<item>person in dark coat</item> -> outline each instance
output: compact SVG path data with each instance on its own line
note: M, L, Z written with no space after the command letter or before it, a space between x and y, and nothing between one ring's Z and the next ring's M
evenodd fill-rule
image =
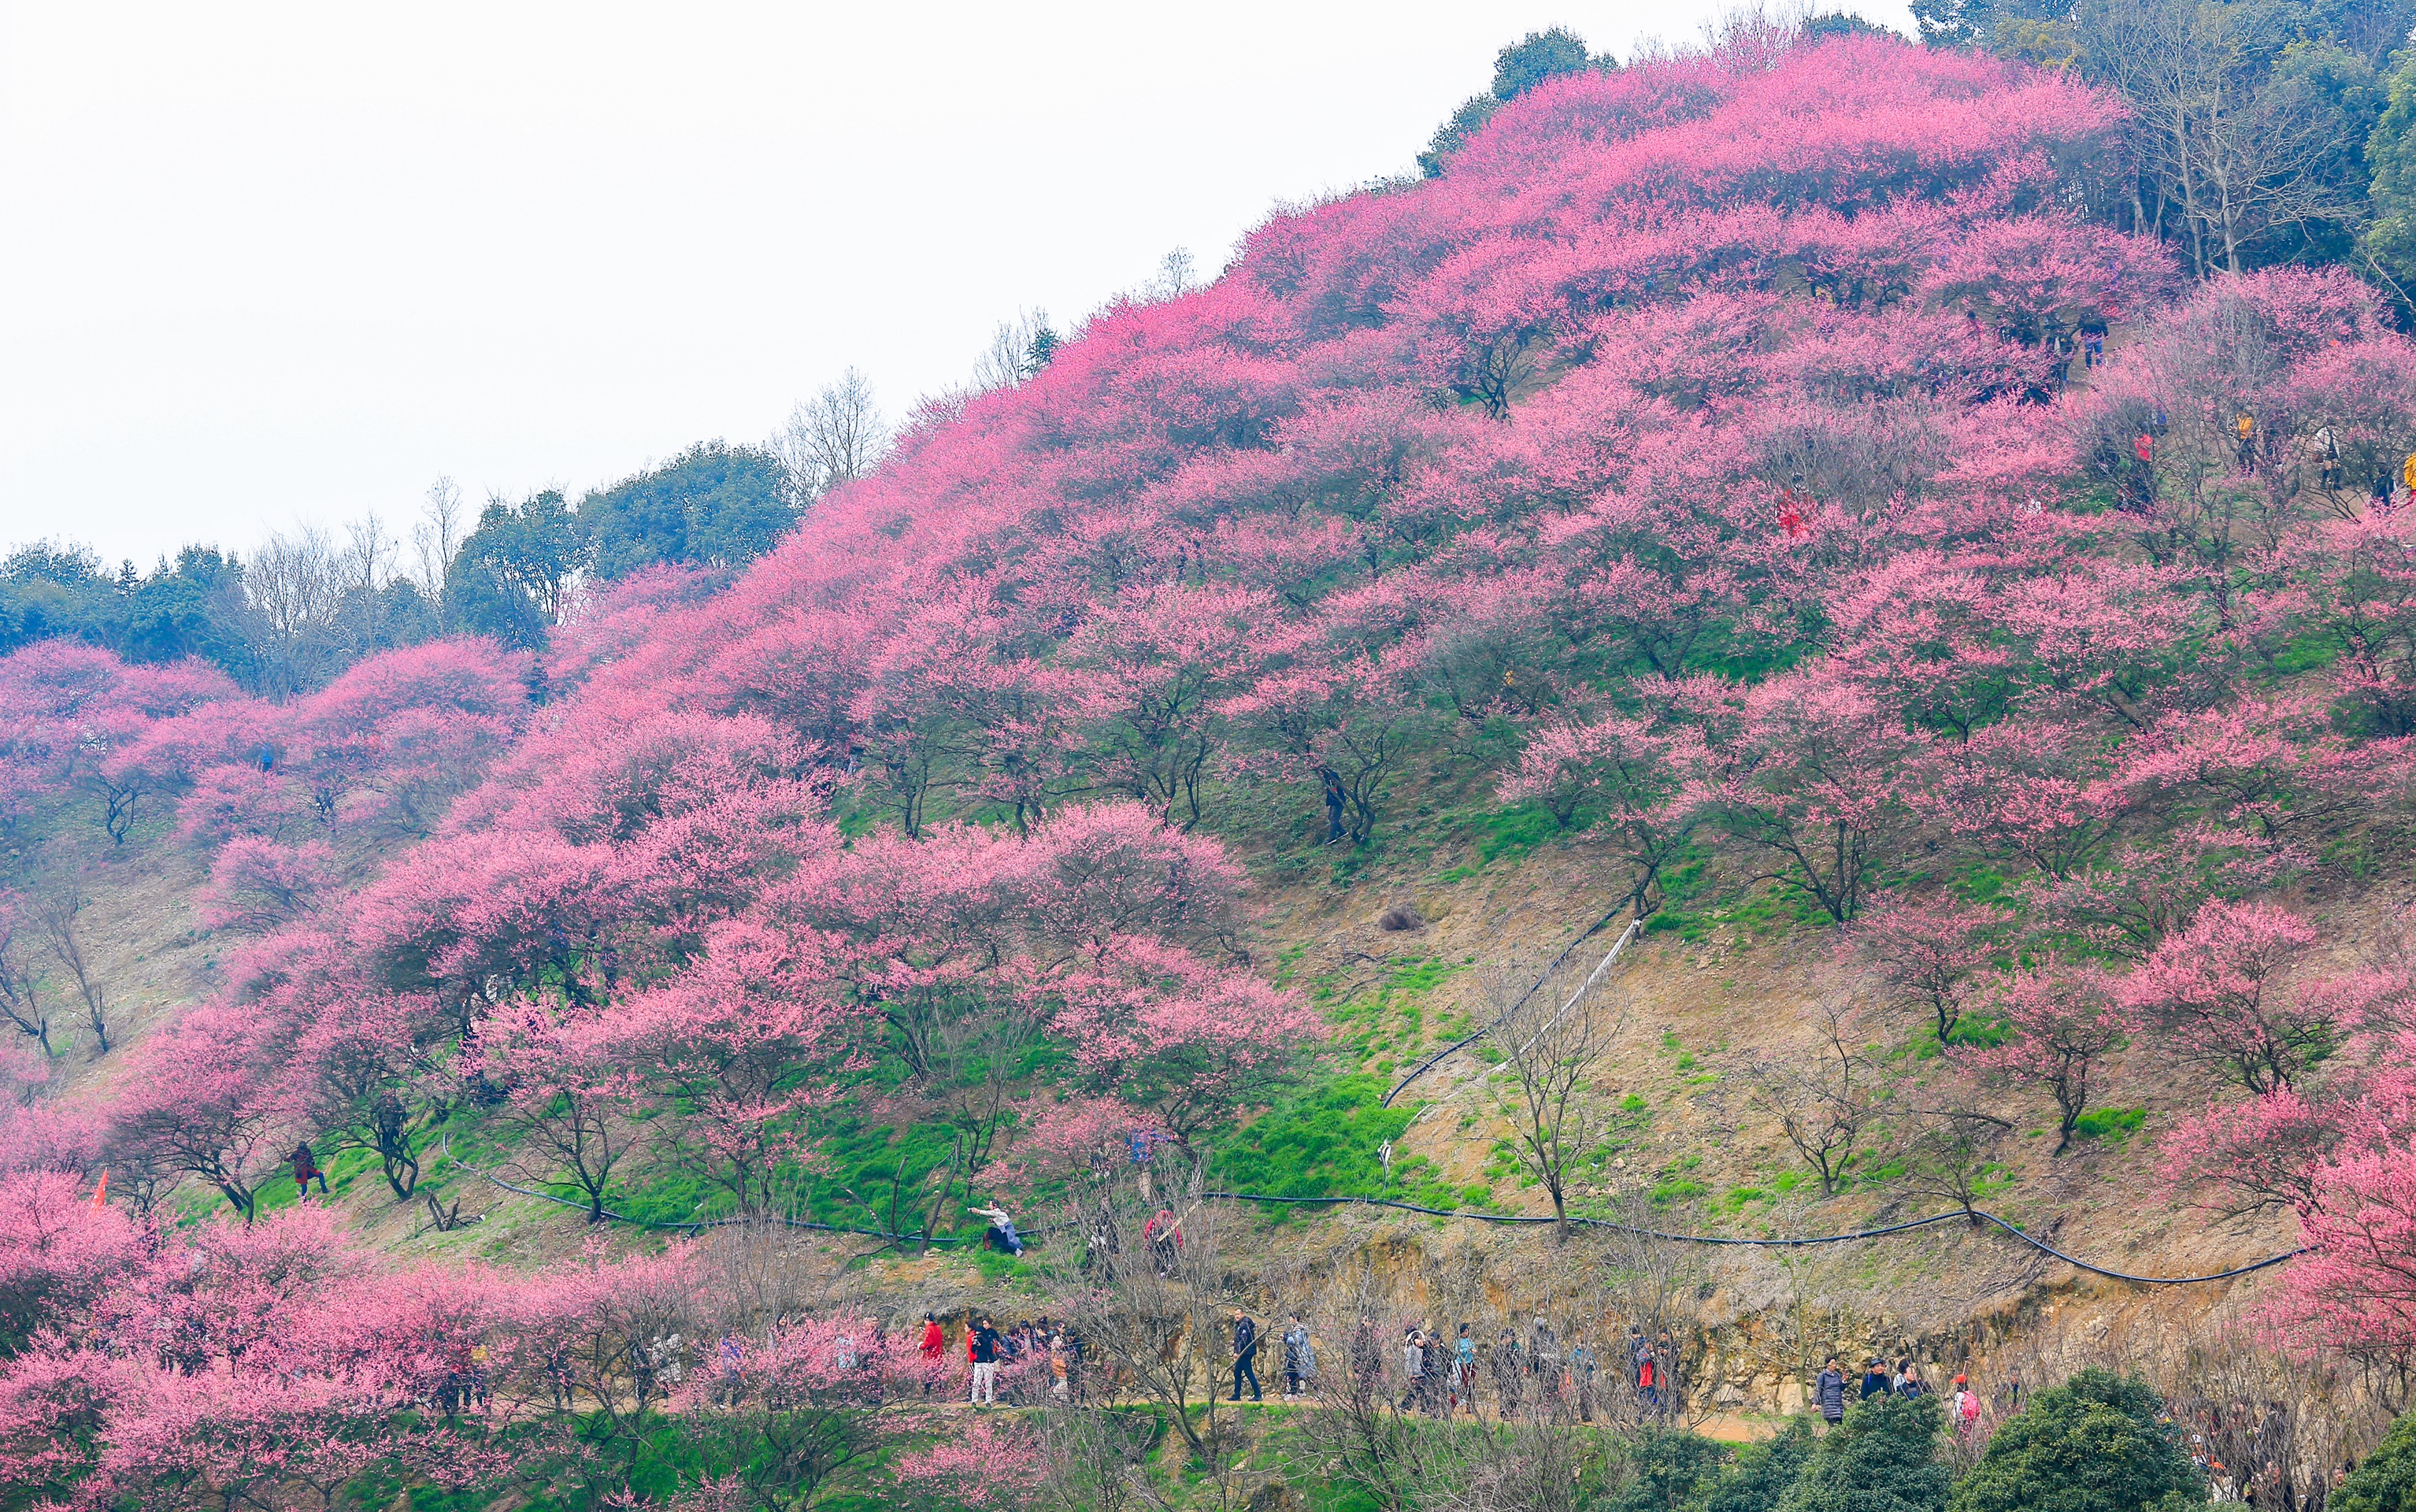
M1232 1392L1230 1399L1239 1402L1243 1382L1247 1379L1254 1402L1262 1399L1259 1381L1255 1373L1254 1357L1258 1342L1257 1326L1246 1311L1237 1308L1234 1314L1232 1343L1234 1357Z
M1815 1383L1814 1393L1815 1403L1822 1417L1833 1427L1841 1423L1845 1408L1846 1382L1835 1356L1831 1356L1826 1361Z

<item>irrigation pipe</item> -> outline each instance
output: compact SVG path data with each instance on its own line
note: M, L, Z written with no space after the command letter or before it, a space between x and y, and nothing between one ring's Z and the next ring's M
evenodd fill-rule
M2244 1265L2209 1275L2189 1277L2143 1277L2099 1266L2067 1254L1992 1213L1973 1208L1970 1214L1958 1210L1878 1228L1826 1235L1764 1238L1748 1238L1680 1233L1642 1228L1611 1220L1578 1217L1566 1219L1569 1224L1681 1244L1772 1248L1808 1247L1874 1239L1941 1223L1975 1217L1991 1224L2031 1247L2083 1271L2131 1283L2152 1285L2185 1285L2227 1279L2267 1268L2311 1251L2312 1247L2303 1247ZM1557 1224L1552 1217L1483 1214L1432 1208L1391 1200L1347 1197L1273 1197L1241 1193L1203 1192L1200 1198L1306 1205L1348 1204L1378 1206L1433 1216L1504 1225Z
M1482 1037L1502 1021L1498 1017L1494 1021L1439 1050L1416 1066L1385 1094L1379 1106L1388 1109L1403 1090L1451 1054ZM1516 1011L1543 986L1577 948L1608 924L1627 903L1621 902L1564 947L1535 981L1502 1017ZM1643 922L1639 917L1630 932Z
M1681 1233L1642 1228L1608 1219L1578 1217L1567 1219L1571 1225L1680 1244L1770 1248L1799 1247L1870 1240L1972 1217L1984 1220L2036 1249L2082 1271L2130 1283L2147 1285L2188 1285L2228 1279L2268 1268L2311 1251L2305 1246L2244 1265L2207 1275L2189 1277L2144 1277L2095 1265L2059 1249L1992 1213L1975 1209L1969 1215L1959 1210L1878 1228L1825 1235L1767 1238L1749 1238ZM1487 1214L1441 1209L1392 1200L1351 1197L1296 1197L1211 1191L1198 1194L1200 1200L1322 1206L1369 1206L1503 1226L1529 1226L1557 1223L1551 1217ZM789 1228L920 1244L942 1245L981 1242L966 1237L898 1233L784 1217L775 1220ZM606 1219L644 1228L699 1233L706 1229L746 1222L738 1217L665 1222L619 1214L607 1209L600 1214ZM448 1134L445 1144L448 1158L502 1189L585 1212L589 1205L507 1182L450 1154ZM1023 1232L1034 1236L1064 1225L1050 1225Z

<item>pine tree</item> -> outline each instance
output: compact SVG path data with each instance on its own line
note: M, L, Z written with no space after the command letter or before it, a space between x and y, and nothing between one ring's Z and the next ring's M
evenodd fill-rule
M2193 1503L2204 1496L2203 1480L2169 1431L2161 1423L2163 1401L2146 1385L2095 1368L2082 1371L2064 1385L2038 1392L2031 1404L1997 1432L1980 1464L1955 1492L1954 1512L2136 1512L2173 1499Z
M1871 1398L1851 1409L1841 1427L1821 1440L1804 1474L1780 1504L1781 1512L1946 1512L1952 1477L1937 1455L1943 1411L1932 1396L1903 1398L1890 1395Z

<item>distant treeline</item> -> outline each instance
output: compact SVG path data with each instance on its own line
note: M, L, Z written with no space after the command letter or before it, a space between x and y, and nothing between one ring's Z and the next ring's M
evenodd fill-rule
M552 488L514 500L492 496L475 516L449 480L437 483L406 543L373 514L349 523L340 537L312 526L273 535L248 557L216 545L189 545L144 573L129 559L112 569L91 547L42 540L17 546L0 560L0 655L49 637L74 637L140 663L199 658L222 668L251 692L279 698L322 686L364 657L452 633L484 634L508 645L536 650L574 605L581 583L615 581L652 566L736 568L766 552L819 496L870 469L886 439L868 385L853 371L797 410L780 432L763 446L702 442L665 463L572 501Z

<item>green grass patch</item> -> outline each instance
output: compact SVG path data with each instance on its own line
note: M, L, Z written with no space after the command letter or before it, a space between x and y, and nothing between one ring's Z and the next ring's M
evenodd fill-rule
M1464 1190L1443 1181L1438 1169L1423 1157L1396 1152L1389 1186L1378 1152L1383 1142L1399 1140L1425 1104L1403 1103L1388 1110L1379 1106L1386 1087L1381 1077L1363 1073L1337 1078L1282 1103L1226 1141L1216 1157L1216 1173L1231 1189L1287 1197L1341 1196L1385 1197L1444 1208L1457 1206ZM1311 1210L1268 1203L1263 1211L1276 1219Z
M2103 1141L2118 1144L2141 1128L2146 1116L2145 1109L2102 1109L2086 1111L2076 1121L2073 1131L2076 1138Z

